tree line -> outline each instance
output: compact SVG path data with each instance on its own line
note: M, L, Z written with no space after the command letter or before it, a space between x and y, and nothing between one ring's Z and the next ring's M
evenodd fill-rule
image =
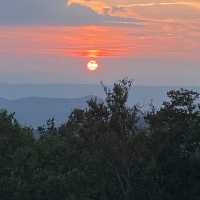
M0 199L5 200L126 200L200 200L200 114L199 93L184 89L169 91L167 94L168 98L158 110L153 105L151 110L142 115L145 121L143 126L139 125L142 111L137 105L131 107L127 105L129 90L132 86L132 81L125 79L114 84L113 90L104 87L106 99L102 102L94 98L89 101L87 109L74 109L66 123L57 128L53 119L48 120L47 126L37 128L40 135L39 139L34 139L34 130L20 125L13 114L4 110L0 111Z

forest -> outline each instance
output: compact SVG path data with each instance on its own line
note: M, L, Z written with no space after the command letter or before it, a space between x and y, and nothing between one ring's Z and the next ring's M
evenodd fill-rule
M134 83L127 78L115 83L112 89L103 86L106 96L104 102L94 98L88 101L87 109L74 109L70 116L63 125L57 127L53 119L49 119L46 125L38 128L39 138L34 137L35 131L30 127L21 126L16 119L14 113L10 113L5 110L1 110L0 115L0 200L7 200L200 200L200 106L199 99L200 95L196 92L184 89L168 91L168 99L158 108L151 104L151 110L144 112L138 105L128 106L127 101L130 88L134 87Z

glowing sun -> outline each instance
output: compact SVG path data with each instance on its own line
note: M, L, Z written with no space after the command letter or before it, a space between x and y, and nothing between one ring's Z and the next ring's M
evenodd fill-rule
M88 70L93 71L97 70L98 68L98 63L94 60L92 60L88 62L87 66Z

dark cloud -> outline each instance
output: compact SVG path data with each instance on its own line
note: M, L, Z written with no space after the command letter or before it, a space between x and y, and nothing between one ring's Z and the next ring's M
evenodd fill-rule
M0 25L24 25L47 24L60 24L65 25L63 24L69 25L78 24L105 23L118 20L121 21L126 20L124 19L117 18L106 15L100 15L96 13L89 8L83 6L77 5L67 6L66 0L0 0Z

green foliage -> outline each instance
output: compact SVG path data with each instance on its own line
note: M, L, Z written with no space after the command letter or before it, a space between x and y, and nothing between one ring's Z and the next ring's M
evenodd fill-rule
M200 198L200 119L199 93L182 89L168 92L169 101L163 103L159 110L153 109L145 115L146 123L144 127L138 126L141 115L140 109L136 106L128 107L127 102L129 90L132 86L132 81L125 79L114 84L112 91L104 86L106 97L105 102L100 102L94 98L89 101L87 109L75 109L71 114L67 122L61 126L57 128L52 118L48 120L46 126L39 127L40 138L34 139L33 134L34 130L23 127L16 121L14 115L4 111L0 111L0 199L7 200L54 200L58 199L65 200L135 200L196 200Z

